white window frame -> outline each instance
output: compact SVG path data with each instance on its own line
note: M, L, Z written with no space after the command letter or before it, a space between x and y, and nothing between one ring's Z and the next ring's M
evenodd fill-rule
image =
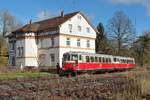
M77 47L80 47L81 45L80 39L77 39Z
M87 34L88 33L90 33L90 28L88 26L86 29Z
M24 52L24 48L22 47L18 47L18 57L23 57Z
M68 28L70 33L72 33L72 26L73 28L72 24L68 24Z
M54 54L50 54L51 62L55 62L55 54L53 53Z
M87 40L87 48L90 48L90 40Z
M71 42L70 43L70 38L66 38L66 45L69 46L70 46Z
M82 28L79 24L78 26L78 31L81 32L82 30Z
M54 46L55 44L54 38L51 38L51 46Z
M81 20L82 17L80 16L82 15L78 15L77 18Z

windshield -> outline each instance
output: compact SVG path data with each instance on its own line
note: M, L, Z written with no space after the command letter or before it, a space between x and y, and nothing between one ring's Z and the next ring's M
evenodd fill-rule
M70 61L70 55L68 54L64 54L63 57L63 61Z
M78 55L76 54L72 54L71 57L72 62L73 61L78 60Z
M78 55L76 54L64 54L63 57L63 61L71 61L69 60L73 61L78 60Z

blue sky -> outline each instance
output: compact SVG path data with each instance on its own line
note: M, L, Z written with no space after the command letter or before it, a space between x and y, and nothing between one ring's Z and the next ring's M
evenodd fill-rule
M0 6L0 10L8 10L15 16L24 24L28 23L28 22L31 18L33 21L37 21L41 15L41 14L43 11L50 12L48 13L52 16L60 14L60 11L64 10L64 13L68 13L76 11L80 11L84 13L90 20L92 24L96 27L99 22L102 22L104 25L105 27L107 24L109 19L113 16L114 12L119 11L124 11L132 21L134 25L136 21L136 30L138 33L139 36L143 31L148 30L150 29L150 9L149 4L150 6L150 0L1 0Z

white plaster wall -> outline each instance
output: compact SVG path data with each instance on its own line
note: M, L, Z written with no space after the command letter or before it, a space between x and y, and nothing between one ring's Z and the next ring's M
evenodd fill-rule
M72 17L71 20L69 20L62 24L60 28L60 33L70 34L74 35L83 36L89 37L96 38L96 34L94 30L89 24L83 16L79 13L78 14ZM72 32L70 32L68 26L70 24L72 24ZM90 29L90 33L87 33L86 31L86 27L89 27ZM81 32L78 31L78 25L82 27L82 28ZM78 19L79 14L81 17L81 19Z
M41 67L50 67L51 68L56 67L56 65L59 61L59 48L57 48L59 45L59 37L54 37L54 48L48 48L44 49L40 48L38 50L38 55L44 54L45 56L44 60L41 61L41 63L43 66ZM46 41L50 41L46 43L47 45L47 47L51 47L52 46L51 42L51 38L47 38ZM55 56L55 61L53 62L51 62L50 54L54 54Z
M57 48L51 48L47 49L39 49L38 53L39 55L44 54L45 54L45 58L41 61L42 68L43 67L56 68L56 65L59 61L59 49ZM55 56L55 61L53 62L51 62L51 59L50 54L54 54Z
M67 38L70 38L70 47L77 47L77 39L80 39L80 46L81 48L85 48L86 50L87 46L87 40L91 41L90 42L90 47L89 48L91 49L95 49L95 40L93 39L88 39L80 37L81 38L72 37L68 37L70 36L66 37L68 36L60 36L59 42L60 40L60 46L66 46L66 42ZM94 50L94 52L95 52L95 51Z
M26 58L25 61L25 66L29 66L38 67L37 59L38 60L37 58Z
M45 48L53 46L52 45L52 38L40 38L39 41L38 48ZM58 43L59 39L58 37L54 37L53 40L54 38L54 46L59 46L59 41Z
M25 66L38 66L37 60L38 58L37 52L37 48L36 39L34 38L27 38L25 40L25 46L24 50L25 54ZM29 33L32 34L33 37L34 37L34 33Z
M16 58L16 66L18 67L25 66L25 59L23 58Z

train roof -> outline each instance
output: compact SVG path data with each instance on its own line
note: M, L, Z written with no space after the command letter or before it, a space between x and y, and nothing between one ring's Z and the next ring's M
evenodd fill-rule
M105 54L98 54L85 52L75 52L69 51L71 52L67 52L65 53L78 54L86 55L93 56L97 56L95 55L105 57L107 56L108 57L118 58L125 59L133 59L135 58L121 56L117 56Z

